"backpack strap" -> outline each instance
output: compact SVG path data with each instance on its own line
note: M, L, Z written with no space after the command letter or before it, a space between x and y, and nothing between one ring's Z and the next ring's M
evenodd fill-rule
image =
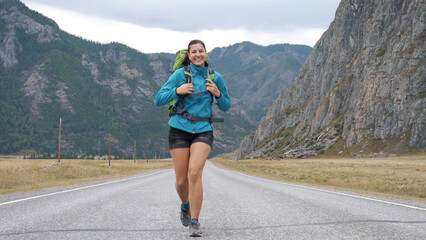
M214 81L215 75L214 70L212 68L208 68L208 78Z
M184 68L184 72L186 81L186 83L193 83L193 79L191 70L190 65L186 65L182 68Z
M174 66L170 72L171 72L172 75L177 69L182 68L184 69L184 73L186 81L186 83L192 83L193 81L191 69L189 65L186 65L182 66L182 62L184 57L184 55L186 55L187 50L184 49L177 52L176 55L175 65ZM180 104L182 109L184 107L182 101L183 103L183 98L187 95L178 95L178 98L173 99L170 103L170 105L168 109L169 117L176 115L176 112L178 104Z
M190 65L185 65L183 66L185 78L186 79L186 83L193 83L193 79L191 70ZM182 109L183 107L183 99L188 95L178 95L178 98L175 103L175 106L178 106L178 104L181 104Z

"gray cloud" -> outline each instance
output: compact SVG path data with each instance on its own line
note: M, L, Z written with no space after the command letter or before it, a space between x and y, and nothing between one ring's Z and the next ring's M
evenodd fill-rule
M162 28L175 31L196 32L203 30L221 29L222 30L244 28L249 30L278 31L289 31L302 28L327 28L333 19L340 0L243 0L219 0L213 1L209 0L201 1L179 0L152 0L148 1L144 0L72 0L25 0L24 2L37 3L107 19L111 19L136 24L144 27L157 28Z

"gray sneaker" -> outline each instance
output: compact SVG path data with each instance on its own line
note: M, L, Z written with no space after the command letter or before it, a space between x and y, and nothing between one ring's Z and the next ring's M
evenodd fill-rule
M189 227L190 235L190 237L201 237L202 235L201 227L199 222L197 221L199 220L191 220Z
M190 212L190 210L183 209L181 206L180 218L183 225L184 226L186 227L189 226L191 217Z

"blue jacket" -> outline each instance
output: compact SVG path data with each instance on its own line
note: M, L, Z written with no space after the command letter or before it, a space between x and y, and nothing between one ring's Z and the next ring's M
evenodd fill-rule
M167 104L174 99L178 97L176 90L181 85L186 83L183 67L174 72L156 95L153 103L157 106L161 106ZM205 94L201 96L187 97L183 99L184 110L188 111L191 115L201 117L210 117L211 113L211 94ZM195 123L191 123L186 119L178 115L174 115L168 122L169 126L184 131L191 133L200 133L210 131L214 130L213 129L210 123L205 121ZM231 105L231 100L229 94L222 77L218 72L215 72L214 82L221 93L221 97L217 98L216 99L219 109L225 112L228 111ZM206 91L206 80L208 71L208 67L200 67L196 66L191 63L190 65L193 78L194 94L201 92Z

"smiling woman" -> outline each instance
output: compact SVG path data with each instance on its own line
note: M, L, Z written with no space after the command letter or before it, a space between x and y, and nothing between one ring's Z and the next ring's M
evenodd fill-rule
M191 45L190 51L188 53L188 57L191 62L197 66L202 67L206 66L205 65L207 54L205 48L205 46L201 43L198 43Z
M183 226L189 226L190 230L190 236L196 237L201 235L200 225L198 220L200 213L203 200L203 195L202 174L206 160L213 146L213 129L212 124L213 120L211 107L214 99L216 99L219 109L225 112L228 111L231 105L231 100L228 91L220 74L208 67L207 58L207 53L205 45L201 40L192 40L188 45L187 51L182 63L183 67L176 70L156 95L154 101L155 105L160 106L164 105L177 98L176 103L171 115L172 117L169 122L170 129L169 134L169 148L173 160L176 179L176 190L182 202L181 207L181 219Z

